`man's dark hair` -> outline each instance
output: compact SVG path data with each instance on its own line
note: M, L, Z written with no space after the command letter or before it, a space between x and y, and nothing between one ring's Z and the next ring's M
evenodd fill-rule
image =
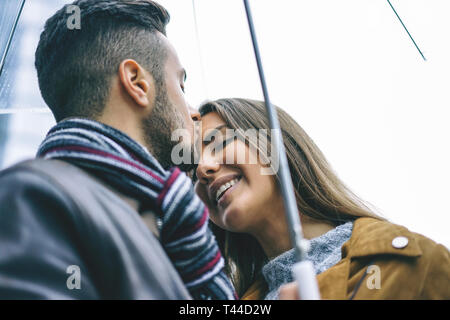
M35 61L41 93L45 101L52 111L57 122L67 117L77 116L95 118L101 115L109 95L112 76L117 74L120 63L126 59L134 59L152 74L158 87L164 85L164 68L167 52L158 32L166 35L165 27L170 19L168 12L160 5L152 1L146 0L79 0L72 3L80 8L81 22L81 29L69 29L67 22L71 14L67 13L67 5L62 8L46 22L44 30L41 35L35 57Z

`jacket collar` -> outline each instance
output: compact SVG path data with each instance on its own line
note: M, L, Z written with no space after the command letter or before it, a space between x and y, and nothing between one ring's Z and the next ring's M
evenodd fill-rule
M422 252L413 233L406 228L389 222L373 218L364 218L355 219L352 236L342 247L342 258L349 258L364 257L383 254L398 255L412 257L418 257L422 255ZM404 237L408 239L406 246L397 249L393 244L393 240L398 237Z
M317 276L320 291L322 294L322 299L346 299L347 297L349 270L352 258L367 257L386 254L393 255L398 255L410 257L419 257L422 253L413 234L409 230L404 227L393 224L387 221L371 218L357 218L354 223L352 235L348 241L342 247L342 258L340 262ZM408 241L407 245L402 248L395 248L392 243L396 237L406 237Z
M322 299L347 299L348 280L351 258L368 257L376 255L389 254L413 257L418 257L422 255L422 252L418 245L413 233L404 227L393 224L387 221L371 218L356 218L353 227L352 236L342 247L342 259L334 266L321 273L317 277L320 291L322 295ZM267 289L267 285L261 276L244 295L244 299L264 299L263 293ZM392 244L393 239L400 236L408 238L408 244L403 248L395 248Z

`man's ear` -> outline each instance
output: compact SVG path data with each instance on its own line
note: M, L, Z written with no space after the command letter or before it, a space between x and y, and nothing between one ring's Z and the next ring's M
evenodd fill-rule
M148 107L153 99L152 94L152 85L153 85L151 76L134 60L130 59L122 61L119 67L119 78L122 85L124 89L128 94L136 103L139 106L144 107Z

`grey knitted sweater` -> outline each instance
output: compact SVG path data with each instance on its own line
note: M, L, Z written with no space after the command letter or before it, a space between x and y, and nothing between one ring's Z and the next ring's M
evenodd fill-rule
M312 261L317 275L331 267L341 260L341 247L351 237L353 226L353 222L349 222L340 225L326 233L310 240L310 249L308 253L308 259ZM281 285L294 281L290 269L295 262L294 249L291 249L268 262L262 269L262 273L268 285L269 291L265 298L267 300L273 300L278 298L278 291Z

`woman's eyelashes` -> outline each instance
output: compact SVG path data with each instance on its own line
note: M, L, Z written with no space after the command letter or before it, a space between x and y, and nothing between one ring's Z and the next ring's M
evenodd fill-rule
M227 145L235 140L236 136L233 136L223 140L221 138L217 138L214 136L208 140L204 140L203 143L205 147L214 152L214 154L218 152L223 150Z
M235 141L236 137L231 137L225 140L219 140L211 142L205 145L210 155L215 157L219 156L220 157L224 157L225 155L224 150L228 145L234 141Z
M213 148L214 147L215 152L221 151L226 148L227 145L234 141L236 137L234 136L222 141L218 141L214 144Z

